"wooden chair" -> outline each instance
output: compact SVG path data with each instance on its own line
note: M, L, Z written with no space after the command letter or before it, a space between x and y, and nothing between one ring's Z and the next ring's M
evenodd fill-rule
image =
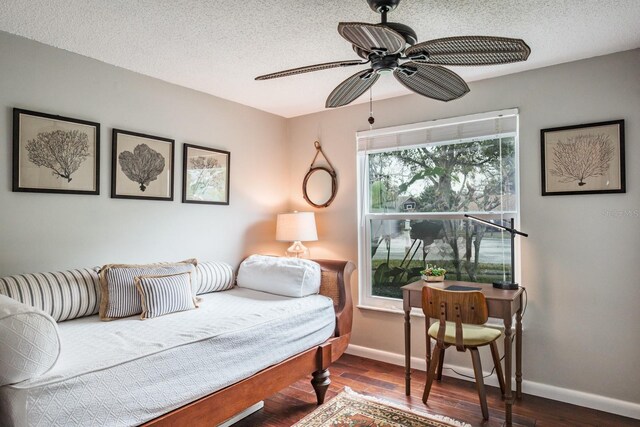
M490 345L492 355L501 390L504 395L504 377L501 366L496 341L501 335L500 330L483 326L488 320L488 310L485 296L479 291L448 291L425 286L422 291L422 308L427 320L426 340L432 338L436 340L436 344L431 361L427 367L427 379L422 400L426 404L437 369L437 380L441 380L445 349L453 344L458 351L470 350L483 417L486 421L489 417L482 370L478 347ZM429 319L435 319L439 321L429 326Z

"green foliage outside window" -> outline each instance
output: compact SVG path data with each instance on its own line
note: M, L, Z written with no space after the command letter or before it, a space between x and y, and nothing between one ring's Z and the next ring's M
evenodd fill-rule
M411 213L516 212L516 200L515 139L509 138L482 140L445 145L427 146L369 154L369 213ZM400 286L420 279L420 272L428 262L433 263L434 251L438 252L437 265L447 270L449 279L489 282L502 278L508 261L508 249L504 252L507 241L503 241L499 232L478 223L456 219L405 219L371 219L372 294L379 296L401 297ZM491 262L481 262L482 244L484 240ZM397 245L404 240L404 251L398 254Z

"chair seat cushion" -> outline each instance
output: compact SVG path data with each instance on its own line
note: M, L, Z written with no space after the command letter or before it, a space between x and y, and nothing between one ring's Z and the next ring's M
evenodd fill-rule
M466 346L480 346L488 344L500 337L501 331L496 329L480 325L463 324L463 329L462 333L463 337L463 344ZM456 327L455 322L447 321L444 340L446 344L456 345L456 340L455 335ZM429 328L428 333L432 338L437 339L439 327L439 322L435 322Z

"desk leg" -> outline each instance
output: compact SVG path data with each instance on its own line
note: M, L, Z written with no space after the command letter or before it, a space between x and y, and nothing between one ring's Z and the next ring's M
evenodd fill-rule
M504 353L505 367L504 371L505 379L505 424L508 427L512 425L512 408L514 397L513 399L512 386L512 329L511 331L512 323L512 319L510 315L504 319L505 334L504 343Z
M410 395L411 369L411 336L410 313L410 309L404 311L404 323L405 345L405 393L408 397Z
M522 296L520 296L520 308L516 314L516 338L515 336L516 344L516 395L517 399L522 399Z
M426 351L426 372L428 372L432 360L431 343L431 339L429 336L428 332L430 325L431 319L425 316L425 329ZM444 349L439 357L442 358L444 357ZM434 362L439 364L439 361ZM437 380L440 381L440 379Z

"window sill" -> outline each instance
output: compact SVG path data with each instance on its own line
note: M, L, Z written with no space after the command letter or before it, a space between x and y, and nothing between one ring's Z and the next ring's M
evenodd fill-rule
M395 314L404 315L404 310L399 308L388 308L372 306L370 305L359 304L355 306L360 309L375 311L390 313ZM410 314L411 316L424 318L425 317L421 310L417 308L413 307Z

